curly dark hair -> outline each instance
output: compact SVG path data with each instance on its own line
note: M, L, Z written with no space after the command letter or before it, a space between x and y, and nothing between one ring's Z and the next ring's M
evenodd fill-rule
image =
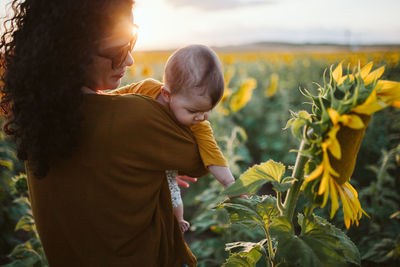
M68 157L79 144L79 137L81 129L82 117L80 108L83 100L81 89L85 81L87 67L92 61L93 55L96 50L96 41L105 37L119 16L130 16L134 0L27 0L23 1L13 0L11 6L13 13L12 17L8 19L4 18L4 30L1 36L0 49L1 76L0 85L2 114L7 119L2 129L15 141L17 148L17 155L20 160L28 160L37 178L46 176L52 163L59 158Z

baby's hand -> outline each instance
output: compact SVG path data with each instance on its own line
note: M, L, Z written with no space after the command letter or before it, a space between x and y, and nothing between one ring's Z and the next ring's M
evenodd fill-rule
M189 222L186 221L182 219L182 220L179 221L181 232L182 230L182 233L186 232L189 228L190 226Z
M188 188L190 186L189 183L188 183L182 180L184 180L194 182L198 181L197 180L197 178L195 178L183 175L181 175L176 177L177 184L182 187Z

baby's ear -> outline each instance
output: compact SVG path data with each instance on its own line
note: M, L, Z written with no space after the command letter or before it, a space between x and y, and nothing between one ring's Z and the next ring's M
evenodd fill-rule
M161 95L164 101L168 103L170 102L171 94L171 92L169 88L165 86L162 86L161 89Z

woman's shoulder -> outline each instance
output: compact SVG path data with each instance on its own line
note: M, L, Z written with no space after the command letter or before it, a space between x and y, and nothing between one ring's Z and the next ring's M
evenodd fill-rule
M159 93L160 90L163 84L163 83L157 80L150 78L148 78L141 81L133 83L128 84L116 89L110 91L106 91L106 94L112 95L131 94L143 94L152 96L154 99L154 94Z
M133 94L113 95L109 95L85 95L84 98L83 113L96 113L100 114L109 113L113 113L115 118L128 117L131 119L140 118L152 119L153 118L162 118L170 122L175 122L176 120L170 111L151 97L144 95Z

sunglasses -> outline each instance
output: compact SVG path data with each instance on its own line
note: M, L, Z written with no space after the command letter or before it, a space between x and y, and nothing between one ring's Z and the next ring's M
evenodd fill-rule
M125 60L129 52L133 52L132 51L136 43L137 39L138 26L135 23L133 26L133 32L132 30L133 35L129 41L129 43L121 47L118 47L110 49L111 50L106 52L100 53L98 53L98 56L109 59L112 61L112 68L115 69L119 68Z

